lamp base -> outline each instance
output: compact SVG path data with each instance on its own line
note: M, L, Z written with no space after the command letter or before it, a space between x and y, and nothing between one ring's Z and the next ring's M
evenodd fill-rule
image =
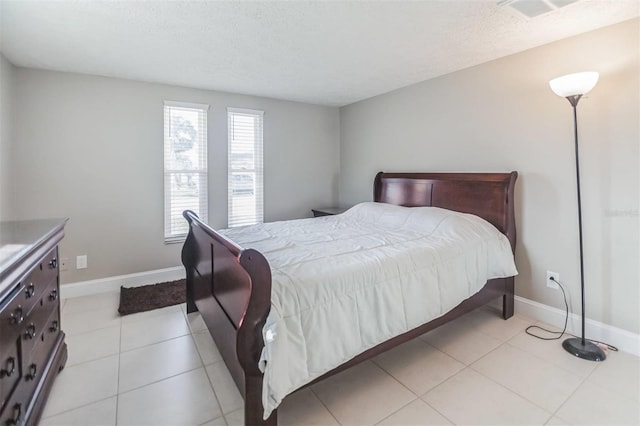
M585 340L584 345L581 338L570 338L563 341L562 345L565 350L573 355L582 359L599 362L605 360L606 356L603 350L592 342Z

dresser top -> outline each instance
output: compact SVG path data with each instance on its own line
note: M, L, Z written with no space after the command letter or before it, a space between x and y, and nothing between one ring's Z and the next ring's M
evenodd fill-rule
M42 219L40 220L10 221L0 222L0 274L3 275L10 269L26 257L34 250L54 236L62 231L67 219Z

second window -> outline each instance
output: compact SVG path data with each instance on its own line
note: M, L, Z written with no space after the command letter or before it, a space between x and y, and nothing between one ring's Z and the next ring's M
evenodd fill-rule
M263 111L234 108L227 108L228 116L228 226L232 227L263 223Z

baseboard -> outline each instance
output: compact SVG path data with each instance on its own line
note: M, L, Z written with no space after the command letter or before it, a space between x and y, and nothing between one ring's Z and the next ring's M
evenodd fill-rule
M96 294L114 291L118 291L121 286L130 287L135 287L162 282L177 280L185 278L185 270L183 266L155 270L98 279L74 283L64 284L60 286L61 298L71 298Z
M640 335L629 331L625 330L594 320L587 318L585 322L585 338L606 342L625 352L640 356ZM564 310L559 309L524 298L519 296L515 296L515 310L516 314L525 316L548 324L561 329L563 328L566 314ZM581 332L581 316L570 312L566 329L571 333L580 336ZM501 300L499 308L501 308Z

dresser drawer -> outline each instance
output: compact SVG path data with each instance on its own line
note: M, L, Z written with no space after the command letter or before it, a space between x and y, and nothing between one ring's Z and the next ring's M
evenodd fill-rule
M25 319L28 313L24 305L24 286L20 285L5 298L0 308L0 334L2 341L14 341L21 333ZM5 349L9 349L2 345L0 348L0 358L4 355Z
M0 426L20 426L24 425L25 418L26 402L27 402L24 398L20 398L17 394L16 397L12 398L4 409L0 414Z
M59 301L58 300L58 285L57 280L53 280L45 290L40 293L41 297L35 305L23 323L22 339L23 357L25 364L30 357L30 353L38 340L52 325L49 319L54 311L58 312ZM59 318L56 313L56 319L59 324Z
M39 337L30 355L30 359L23 364L23 376L22 380L24 384L28 389L27 396L30 398L35 390L36 390L37 384L42 379L45 372L45 368L54 343L59 332L56 328L55 332L48 329Z
M6 401L3 402L4 408L15 406L16 396L21 401L28 401L32 398L45 374L47 372L46 367L52 352L56 340L61 332L59 328L59 309L55 308L48 318L40 320L43 325L41 328L41 333L27 342L23 339L16 342L17 354L21 352L22 358L19 371L17 367L11 383L7 383L6 390L3 394ZM23 412L27 405L23 404L22 408ZM5 424L0 421L0 426Z
M21 426L26 424L26 413L29 401L28 398L29 392L29 387L24 382L20 382L16 389L0 412L0 426Z
M60 315L59 308L56 308L51 314L45 323L44 328L38 339L37 344L39 346L44 346L50 350L56 340L58 336L61 332L60 323Z
M41 292L41 296L30 313L30 316L44 317L45 321L49 317L52 311L59 306L59 289L57 280L52 280L45 288L43 285L43 289Z
M18 337L12 341L8 341L6 345L3 342L3 354L0 358L0 409L5 406L5 404L12 394L21 377L21 373L22 365L20 361L20 337Z
M57 248L54 248L45 256L21 282L24 288L23 293L23 305L28 312L44 293L49 284L53 281L57 281L58 271Z

